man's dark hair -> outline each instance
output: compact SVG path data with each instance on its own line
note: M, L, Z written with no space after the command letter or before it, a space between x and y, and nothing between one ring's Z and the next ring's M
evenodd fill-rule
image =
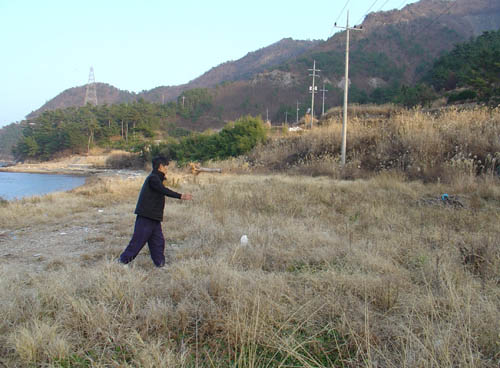
M158 170L158 169L160 165L161 164L165 166L168 166L169 162L169 159L164 156L157 156L152 159L152 167L154 171Z

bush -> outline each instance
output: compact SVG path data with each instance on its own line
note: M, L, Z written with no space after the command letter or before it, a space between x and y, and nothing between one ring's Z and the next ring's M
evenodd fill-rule
M470 90L462 90L464 91L457 92L453 92L449 94L447 102L449 104L456 102L459 102L468 100L472 100L476 99L477 95L476 91Z
M226 159L230 157L236 157L246 153L253 149L256 145L265 141L267 134L267 130L262 120L258 118L248 116L240 119L234 122L228 123L219 133L211 134L193 134L183 138L177 143L169 143L152 147L151 152L152 156L160 154L178 162L182 165L188 162Z
M123 153L117 153L109 156L106 162L106 167L113 169L142 169L144 166L144 162L143 158L139 155L135 154Z

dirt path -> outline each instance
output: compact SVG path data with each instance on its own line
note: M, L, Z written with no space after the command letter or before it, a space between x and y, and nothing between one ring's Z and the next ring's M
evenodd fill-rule
M25 220L21 222L29 225L22 227L18 226L8 227L0 225L0 265L7 265L33 271L41 271L46 269L59 267L76 262L90 264L101 259L116 259L128 243L133 232L135 217L133 213L139 187L134 189L133 193L116 203L101 203L86 205L75 213L64 211L64 204L57 207L60 218L43 218L43 224L36 220ZM117 170L104 168L108 155L80 156L72 156L59 160L33 164L21 164L0 168L0 171L34 173L81 175L90 176L84 188L91 187L101 179L122 182L142 181L147 172L140 170ZM173 256L177 247L174 241L166 239L166 256ZM149 252L142 250L135 263L150 264ZM47 211L51 213L49 201ZM52 206L58 206L55 202Z
M0 226L0 265L12 265L35 271L55 267L74 262L92 262L98 259L116 257L128 242L133 229L134 219L133 210L135 198L124 198L123 203L105 204L98 208L94 207L83 208L76 213L65 212L61 218L50 218L40 224L34 221L27 226L21 228L17 227L12 228ZM145 172L129 170L108 170L92 175L91 182L102 178L106 179L133 180L145 175ZM58 167L48 172L56 174L62 167ZM23 171L20 167L16 171Z
M24 267L29 266L34 269L43 268L55 262L69 261L70 262L79 260L83 254L97 250L97 243L91 243L87 240L93 236L97 237L101 230L94 227L69 225L62 226L56 225L53 225L42 228L30 227L5 233L0 238L0 263L18 264Z
M17 264L35 270L67 263L75 262L88 261L97 254L104 256L113 252L113 248L117 245L126 242L126 234L116 233L112 221L106 220L108 216L117 217L112 213L119 210L109 207L104 209L83 212L62 221L41 225L34 225L24 228L5 232L0 235L0 263Z
M133 231L134 219L133 208L128 206L126 214L120 213L121 205L116 208L108 208L101 213L87 213L88 221L72 221L62 224L53 224L41 226L31 226L26 228L0 233L0 265L18 266L26 270L35 271L41 271L73 263L91 264L102 259L116 259L129 241ZM167 239L166 244L166 257L172 257L179 245L173 244ZM138 257L137 262L141 264L150 264L148 250L143 250ZM115 223L117 216L121 216L123 220Z
M59 217L44 219L43 223L23 221L29 225L22 227L5 227L0 225L0 266L19 267L25 270L34 271L41 271L60 267L72 263L91 264L103 259L116 259L128 243L133 232L135 218L134 211L139 187L133 189L133 195L128 195L110 203L94 203L85 205L75 213L69 211L61 211ZM146 173L141 171L119 170L105 172L91 177L90 184L81 187L84 191L90 188L102 179L112 183L132 183L141 184ZM174 257L175 253L180 247L177 241L166 237L166 257ZM149 253L145 248L139 255L135 263L150 268L151 264ZM78 194L73 199L78 201Z

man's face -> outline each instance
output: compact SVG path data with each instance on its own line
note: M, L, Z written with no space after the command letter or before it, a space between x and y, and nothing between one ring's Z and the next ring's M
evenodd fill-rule
M159 171L166 175L167 175L167 170L168 172L167 166L166 166L162 164L160 164L158 170Z

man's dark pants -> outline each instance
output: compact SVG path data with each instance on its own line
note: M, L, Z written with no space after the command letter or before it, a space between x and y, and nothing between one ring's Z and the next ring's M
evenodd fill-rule
M147 241L149 248L152 260L157 267L161 267L164 266L165 262L164 252L165 244L160 221L154 220L141 216L137 216L135 224L134 233L130 242L120 257L120 262L127 264L133 260L144 246Z

